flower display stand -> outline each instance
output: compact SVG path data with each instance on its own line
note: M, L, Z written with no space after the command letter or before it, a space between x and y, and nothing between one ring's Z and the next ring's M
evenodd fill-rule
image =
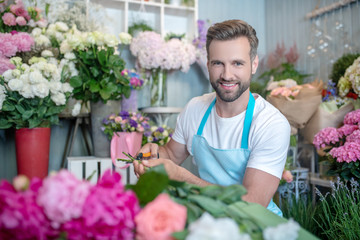
M67 157L68 164L67 165L67 169L75 175L79 179L86 179L93 175L90 179L90 183L96 183L102 174L108 169L114 170L111 158L99 158L92 156L82 156L78 157ZM121 181L124 184L132 184L136 183L137 179L134 173L133 165L130 165L127 169L123 169L115 168L115 171L120 173L122 177Z

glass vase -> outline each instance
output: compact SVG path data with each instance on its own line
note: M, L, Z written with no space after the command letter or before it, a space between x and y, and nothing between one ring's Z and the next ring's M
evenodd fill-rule
M167 89L166 85L167 71L159 68L157 69L153 69L151 73L150 86L150 94L151 106L153 107L157 107L166 106L167 100Z

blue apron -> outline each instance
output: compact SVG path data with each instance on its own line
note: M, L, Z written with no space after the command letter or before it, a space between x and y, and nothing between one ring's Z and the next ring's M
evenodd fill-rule
M196 163L198 167L199 174L201 178L211 183L225 186L235 184L242 184L248 160L251 152L248 148L248 142L249 132L252 120L255 103L255 100L250 91L250 95L245 117L240 149L217 149L210 146L202 134L205 124L216 101L216 97L208 108L202 119L196 135L194 135L192 142L192 152ZM282 217L282 212L272 200L271 200L267 208L269 210Z

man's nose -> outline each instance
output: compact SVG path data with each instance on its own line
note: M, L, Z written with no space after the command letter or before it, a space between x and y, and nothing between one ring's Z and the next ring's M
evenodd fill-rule
M233 80L234 78L234 74L233 74L231 66L227 65L225 65L223 69L223 71L221 75L221 78L225 80Z

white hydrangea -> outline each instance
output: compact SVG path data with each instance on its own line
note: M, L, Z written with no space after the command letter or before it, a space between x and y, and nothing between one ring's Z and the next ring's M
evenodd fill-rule
M30 72L29 76L29 80L31 84L41 83L42 82L47 81L45 80L44 79L44 78L42 74L39 70L35 70L31 72Z
M71 52L73 49L70 45L67 40L65 40L61 43L60 48L60 52L63 54Z
M51 46L51 43L48 37L44 35L38 35L40 36L36 36L34 39L36 46L47 47Z
M118 45L119 43L119 42L115 35L111 34L104 34L103 37L103 41L106 46L110 47L114 47Z
M55 23L56 29L58 31L65 32L69 30L69 28L66 23L58 21L58 22Z
M31 88L31 85L27 83L24 83L22 90L20 92L21 95L26 98L34 98L35 96Z
M289 219L289 221L285 223L279 225L275 227L267 227L263 232L263 234L264 240L296 240L298 237L298 233L300 229L300 225L292 219Z
M52 51L48 50L44 50L41 52L41 56L46 58L49 57L53 57L54 55Z
M34 28L31 33L31 34L33 37L37 37L41 35L42 34L42 30L39 28Z
M230 218L220 218L216 219L208 213L204 212L202 216L196 221L190 224L189 229L189 234L185 240L197 240L201 239L214 240L221 240L225 239L240 240L251 240L250 235L246 234L241 234L238 226L234 220Z
M62 84L62 92L64 93L68 92L72 92L73 91L73 87L70 87L72 86L68 83L66 82Z
M52 94L51 97L52 101L58 106L60 105L64 105L66 102L66 96L62 93L58 92L57 94Z
M11 69L9 69L5 71L2 76L4 77L4 81L7 82L13 78L13 70Z
M0 85L0 111L2 108L4 100L5 102L6 94L6 90L4 86L2 85Z
M50 91L52 94L56 94L62 90L62 83L57 81L52 81L48 83L50 84L49 85Z
M67 52L66 54L65 52L64 58L70 60L75 60L76 58L75 54L72 52Z

